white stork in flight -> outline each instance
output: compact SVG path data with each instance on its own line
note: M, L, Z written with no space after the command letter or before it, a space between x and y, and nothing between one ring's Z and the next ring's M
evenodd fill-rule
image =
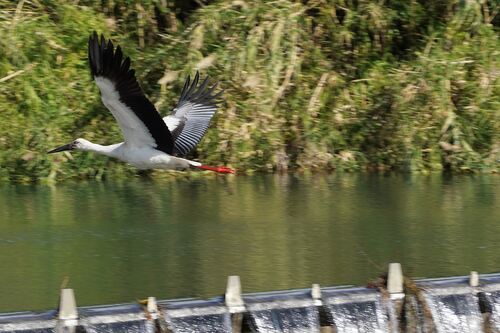
M214 167L203 165L198 162L182 158L199 143L209 126L210 121L217 109L217 99L223 91L214 94L218 83L210 86L207 76L199 86L199 72L191 83L189 75L184 84L179 101L170 115L162 118L153 105L146 97L142 91L136 79L134 70L130 68L130 57L124 59L120 46L114 47L111 40L106 40L103 35L99 38L95 31L89 38L88 49L89 62L92 76L100 91L103 104L109 109L116 120L125 138L124 142L106 146L93 143L81 138L47 152L53 153L71 150L91 151L121 160L141 169L182 169L195 168L214 171L221 173L235 173L232 169L225 167Z

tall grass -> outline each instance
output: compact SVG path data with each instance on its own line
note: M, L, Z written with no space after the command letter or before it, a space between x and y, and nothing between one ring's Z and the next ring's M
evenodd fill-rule
M121 141L119 130L111 116L100 103L97 90L90 80L86 60L86 40L92 30L103 32L118 42L132 59L143 88L163 115L167 113L176 101L185 76L198 69L220 81L225 91L225 100L208 133L192 157L212 163L227 163L242 171L321 170L356 170L377 169L422 172L443 170L458 171L498 171L500 140L500 111L498 17L499 5L493 1L367 1L324 0L312 1L233 1L199 2L182 12L172 1L156 0L142 1L110 0L98 2L53 0L12 2L0 0L0 167L0 179L15 181L39 181L137 174L132 168L108 159L82 153L46 156L47 149L81 136L104 144Z

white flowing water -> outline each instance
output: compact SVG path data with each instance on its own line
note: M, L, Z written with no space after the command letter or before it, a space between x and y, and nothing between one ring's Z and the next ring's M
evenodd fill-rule
M189 333L193 332L208 333L232 333L231 318L229 312L224 306L211 306L204 308L192 308L168 309L161 312L167 325L168 329L174 333Z
M271 309L258 311L251 311L250 314L252 316L256 331L260 333L276 333L280 332L287 333L314 333L320 331L319 316L317 309L314 307L308 307L304 308Z
M487 304L487 311L490 312L489 320L489 324L492 329L496 332L500 332L500 283L496 283L488 284L482 288L484 293Z
M195 317L191 317L172 319L167 321L169 329L175 333L189 333L193 332L208 333L231 333L231 324L229 316L219 315L212 315L210 316Z
M427 304L432 315L435 328L438 333L471 333L482 332L484 328L482 320L482 316L480 312L478 299L474 294L472 288L465 287L455 288L428 288L424 293Z
M343 294L336 296L332 296L328 298L326 306L336 327L338 333L383 333L390 332L391 325L390 325L388 312L385 308L380 294L374 291L370 292L349 295Z
M145 319L141 321L127 321L123 322L101 323L85 323L85 320L81 323L83 327L87 333L151 333L151 329L148 329L148 323Z

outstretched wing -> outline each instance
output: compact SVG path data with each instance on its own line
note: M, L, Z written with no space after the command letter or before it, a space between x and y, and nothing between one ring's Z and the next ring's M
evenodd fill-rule
M106 41L102 34L100 39L95 31L89 39L88 50L89 63L92 75L101 93L102 102L111 112L121 128L126 144L138 147L149 146L169 154L174 152L174 141L171 133L152 103L145 96L136 79L134 70L130 68L130 57L124 59L120 46L117 46L115 50L111 40Z
M197 72L192 84L189 75L184 84L178 104L173 110L172 114L163 118L174 138L174 154L180 156L186 155L191 150L199 143L208 128L210 121L217 109L217 98L221 96L223 90L213 94L217 87L217 82L209 87L209 77L207 76L199 86L199 72Z

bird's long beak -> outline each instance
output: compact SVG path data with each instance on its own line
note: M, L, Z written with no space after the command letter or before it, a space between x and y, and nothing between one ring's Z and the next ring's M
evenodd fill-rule
M69 144L64 145L56 148L47 152L48 154L60 152L65 151L72 150L74 149L74 145L73 143L69 143Z

